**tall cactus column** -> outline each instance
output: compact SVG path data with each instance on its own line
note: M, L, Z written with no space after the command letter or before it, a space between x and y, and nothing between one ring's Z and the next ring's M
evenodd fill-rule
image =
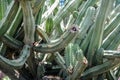
M93 30L93 34L92 37L88 51L87 58L89 62L90 63L88 63L90 67L92 64L92 60L95 53L95 51L99 49L102 43L103 32L104 28L105 21L107 14L106 15L109 3L109 0L102 0L101 5L97 14L97 16L95 22L95 26Z
M29 0L28 1L24 0L20 0L20 3L22 8L23 14L23 18L24 32L25 33L24 37L24 41L25 45L27 45L31 47L31 49L29 49L31 52L30 56L27 61L28 65L29 65L29 69L31 73L33 76L34 78L36 75L36 70L33 69L37 69L35 67L35 63L33 62L34 60L34 55L32 49L32 48L34 41L35 27L35 22L32 10L31 4Z
M21 5L23 13L23 20L24 24L23 22L25 35L24 39L24 43L30 45L34 42L34 38L35 28L35 21L33 15L31 6L30 1L22 0L20 0Z

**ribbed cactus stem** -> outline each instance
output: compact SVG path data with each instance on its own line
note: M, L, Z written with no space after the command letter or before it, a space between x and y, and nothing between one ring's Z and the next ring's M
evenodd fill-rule
M22 22L23 16L22 10L20 6L19 7L19 8L15 17L11 25L10 26L10 27L7 32L7 34L10 34L8 35L13 36L16 32L16 31L18 28L21 22Z
M36 20L38 16L37 15L39 15L39 12L45 3L45 0L36 0L36 2L34 3L34 6L33 6L33 14L35 17ZM35 0L34 0L35 1ZM42 17L42 16L41 16ZM42 19L42 18L41 19Z
M107 37L103 40L102 47L105 49L108 47L115 38L118 34L119 36L120 29L120 25L118 25Z
M20 41L19 41L11 36L10 36L7 34L6 34L0 39L4 42L3 43L12 48L19 49L21 49L22 48L24 44Z
M111 43L106 49L107 50L116 50L120 43L120 33L118 34L117 34L113 41Z
M89 64L88 62L89 66L92 66L92 63L93 57L95 53L95 51L99 49L102 43L103 36L104 26L107 15L107 11L109 3L109 0L102 0L101 3L101 5L97 14L97 16L95 20L95 25L94 23L95 26L93 30L93 34L91 39L90 44L87 55L87 58L89 62Z
M85 13L88 8L88 7L93 6L96 2L98 0L89 0L87 1L86 1L84 5L83 5L81 10L80 11L75 23L78 25L79 25Z
M68 43L72 40L74 39L72 38L75 38L78 32L77 26L73 26L65 32L60 38L57 42L53 43L45 44L41 44L38 46L34 46L33 49L34 50L38 52L47 53L51 53L56 52L62 49L66 46L67 46Z
M62 10L61 10L57 13L53 19L54 24L55 26L58 25L65 16L68 15L69 12L71 12L75 11L78 6L82 1L83 0L73 0L69 1L69 3L67 5L62 8Z
M96 66L86 70L83 74L81 78L79 79L84 80L85 80L93 77L106 72L109 71L109 70L114 68L120 65L119 61L120 59L116 59L114 60L110 60L106 62L102 63L104 64L98 65Z
M25 36L24 39L25 44L33 45L32 44L34 43L34 39L35 27L35 22L33 14L32 9L30 2L31 1L21 0L20 0L21 8L22 6L23 15L24 29Z
M63 69L68 73L67 67L66 67L64 59L57 51L55 54L54 52L55 60L62 68Z
M23 66L30 55L30 46L29 45L25 45L20 53L20 54L19 58L18 58L14 60L10 60L0 55L0 60L12 67L17 68L22 68L22 66Z
M88 47L88 46L90 42L91 37L93 33L93 31L94 25L92 25L87 35L86 36L86 37L83 42L82 42L80 46L83 51L84 53Z
M5 18L1 21L0 28L0 36L2 36L6 33L9 28L17 13L19 7L19 3L16 1L12 1L12 2L9 7L9 9L6 13L6 14Z
M111 59L120 58L120 51L110 50L104 50L104 52L103 57L106 58Z
M81 23L79 27L80 29L79 35L77 36L76 40L79 45L81 41L81 40L86 36L87 32L93 23L93 21L94 23L93 18L95 14L95 8L93 7L89 7L86 12L85 16Z
M110 14L109 18L110 16L110 20L114 18L115 17L118 12L119 14L120 8L120 4L116 6Z
M85 58L81 49L80 48L77 52L76 50L76 54L78 56L76 56L78 61L76 65L73 70L73 72L71 76L71 80L78 80L76 79L80 78L81 75L84 71L87 66L88 62L86 58Z
M115 27L119 25L120 19L120 13L119 13L110 21L112 22L108 22L110 23L105 27L104 34L103 38L106 38L111 32L111 31L115 29Z
M55 0L54 4L42 15L42 20L46 20L53 12L56 7L58 6L59 2L59 0Z
M48 36L46 32L45 34L45 30L44 32L40 27L41 26L37 26L36 31L40 37L41 37L44 42L49 43L50 41L49 42L49 37Z
M72 73L72 70L75 65L77 60L76 59L75 54L77 50L78 48L79 50L79 46L75 44L71 43L69 43L65 48L65 61L66 67L70 70L71 70Z

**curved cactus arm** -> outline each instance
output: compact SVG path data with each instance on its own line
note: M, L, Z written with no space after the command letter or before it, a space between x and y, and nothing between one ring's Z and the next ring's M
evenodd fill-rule
M22 42L15 39L7 34L6 34L0 39L4 42L3 43L10 47L17 49L21 49L22 48L24 44Z
M102 63L104 64L98 65L89 69L84 72L81 78L81 80L85 80L93 77L99 75L99 74L104 73L110 70L111 69L116 68L114 67L120 66L120 59L116 59L114 60L110 60L106 62Z
M44 31L40 28L41 27L37 25L36 32L37 30L38 35L40 35L40 36L43 40L45 42L49 43L50 42L49 39L48 35L44 32L46 31Z
M30 2L31 1L21 0L20 0L21 8L22 6L23 15L24 29L25 35L24 40L25 44L29 44L30 45L34 43L34 39L35 27L35 22L33 14L32 9Z
M9 28L9 27L14 19L17 13L19 6L19 5L18 1L12 1L9 7L9 9L6 13L6 15L2 20L0 26L0 36L2 36L6 33Z
M62 49L72 40L74 39L72 38L75 38L78 32L78 28L75 26L73 26L68 30L60 37L59 41L58 41L53 44L54 43L46 44L41 44L38 46L34 46L33 49L34 50L38 52L47 53L51 53L56 52Z
M12 67L17 68L21 68L23 66L30 55L30 46L28 45L24 45L24 46L21 52L20 53L20 57L19 58L14 60L10 60L2 56L0 56L0 60Z

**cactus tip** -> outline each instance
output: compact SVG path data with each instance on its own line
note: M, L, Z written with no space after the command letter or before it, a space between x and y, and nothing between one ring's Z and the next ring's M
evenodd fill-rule
M78 27L75 25L73 25L70 29L70 31L74 33L75 32L79 31Z

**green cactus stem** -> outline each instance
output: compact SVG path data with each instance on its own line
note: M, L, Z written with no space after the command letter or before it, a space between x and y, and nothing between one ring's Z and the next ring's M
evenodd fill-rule
M44 42L49 43L50 42L49 39L48 35L44 32L46 31L44 31L40 28L41 27L37 25L37 27L36 31L40 37L41 37Z
M57 13L53 19L54 24L55 26L58 25L65 16L68 15L69 12L71 12L75 11L78 6L82 1L83 0L73 0L69 1L69 3L67 5L62 8L62 10L61 10Z
M88 8L88 7L93 6L96 2L98 0L89 0L87 1L86 1L84 5L83 5L81 10L80 11L75 23L75 24L79 25L85 13Z
M69 73L69 71L68 71L66 66L65 63L65 62L62 56L57 52L55 54L54 52L55 60L62 68L63 69L67 72L65 73Z
M120 33L118 34L117 34L113 41L111 43L106 49L107 50L116 50L120 43Z
M6 13L6 15L2 20L0 26L0 36L2 36L6 33L10 26L16 15L19 8L19 3L16 1L12 1L12 2L9 7L9 9Z
M72 38L75 38L78 32L79 32L77 27L75 26L73 26L65 32L60 38L57 42L53 43L45 44L40 44L39 46L35 46L34 45L33 50L44 53L51 53L56 52L62 49L66 46L67 46L68 43L72 40L74 39Z
M11 36L15 35L16 31L22 22L23 16L22 10L20 6L15 17L13 21L10 26L10 27L7 32L7 34L9 34Z
M19 49L21 49L22 48L24 44L20 41L19 41L12 37L7 34L6 34L0 39L4 42L3 43L12 48Z
M91 37L93 33L93 30L94 26L93 24L90 28L90 29L87 35L86 36L86 37L83 42L82 42L80 46L84 53L88 47L88 46L90 42ZM84 55L86 55L85 52Z
M5 58L2 56L0 56L0 60L2 60L2 61L10 66L18 69L18 68L22 68L22 66L23 66L30 55L30 46L28 45L24 45L24 46L21 52L20 51L20 55L19 58L14 60L10 60L6 58Z
M76 79L80 78L81 75L84 71L87 66L88 62L86 58L85 58L81 49L80 48L77 52L76 50L76 54L78 56L76 56L78 61L76 65L73 70L73 72L71 76L71 80L78 80Z
M116 60L110 60L106 62L103 63L103 64L95 66L95 67L90 68L85 71L80 79L83 80L85 80L93 77L108 71L111 69L112 69L120 65L120 62L119 61L120 59L114 59Z
M42 15L42 20L45 20L50 17L50 16L58 5L59 5L59 0L55 0L55 1L51 7Z
M13 69L13 68L3 62L2 61L1 59L0 62L0 69L8 76L9 76L10 79L14 80L18 80L18 79L15 75L16 73Z
M98 65L102 64L103 62L104 49L103 48L99 48L96 53L95 55L94 62L95 63Z
M105 27L104 34L103 38L105 38L110 34L112 30L114 30L117 25L118 27L120 20L120 13L119 13L113 18L114 19L110 21L112 22L108 22L110 23Z
M93 18L95 14L95 8L93 7L88 7L87 11L86 12L85 16L79 27L80 29L80 31L78 37L76 39L77 43L80 44L81 40L84 38L87 33L88 29L90 28L94 21L93 22L94 18Z
M71 73L73 68L76 64L76 60L77 62L75 54L76 52L79 48L79 46L75 44L71 43L69 43L65 48L65 57L64 55L65 59L65 62L66 66L70 71L71 69Z
M102 43L103 36L104 26L105 23L104 23L106 19L107 15L107 11L109 3L109 0L102 0L101 3L101 5L97 14L97 16L95 20L95 28L94 26L92 37L90 43L89 50L88 48L87 58L89 62L88 64L90 65L88 66L92 66L92 63L93 57L95 53L95 51L99 49Z
M115 39L116 35L118 35L120 31L120 25L118 25L107 37L103 40L102 47L105 49L109 46L114 39Z
M116 77L119 77L120 75L120 67L118 67L117 72L115 74Z
M24 29L25 36L24 39L25 44L33 45L32 44L34 43L34 39L35 27L35 22L32 10L31 6L30 1L22 0L20 0L21 8L22 6L23 15Z
M116 15L116 14L120 12L120 4L116 6L110 14L110 20L112 20Z
M103 58L104 57L105 58L112 59L116 58L120 58L120 51L110 50L104 50Z
M109 80L117 80L116 76L114 74L113 70L110 70L110 71L106 73L106 78Z
M33 16L34 14L36 20L37 16L38 15L40 10L43 6L45 2L45 0L36 0L35 4L34 2L33 11Z

